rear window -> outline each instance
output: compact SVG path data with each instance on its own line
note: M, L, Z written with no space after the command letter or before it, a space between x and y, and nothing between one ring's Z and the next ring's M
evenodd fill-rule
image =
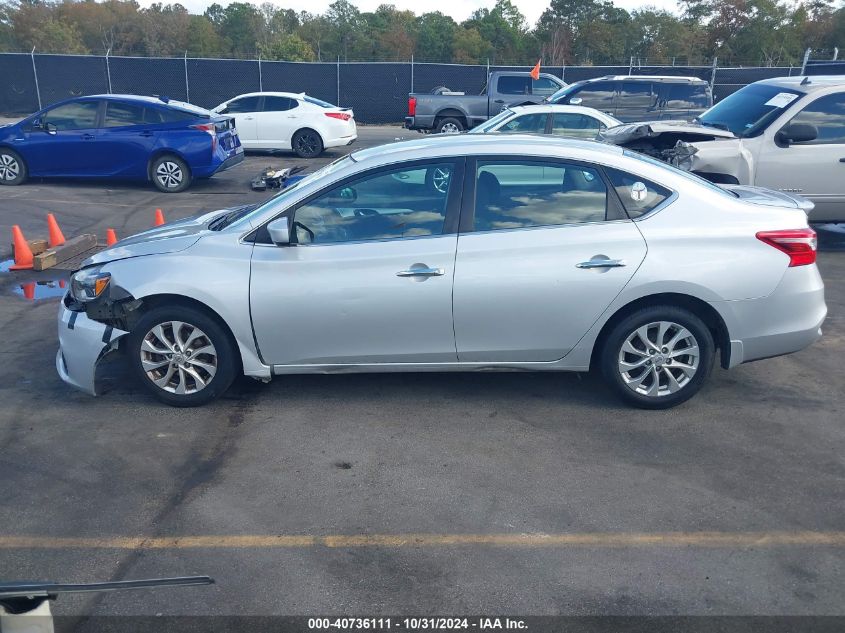
M145 114L145 122L154 124L157 123L173 123L196 119L202 115L200 115L173 108L157 108L147 107Z
M338 106L336 106L328 102L324 101L308 96L304 96L303 99L305 102L325 108L334 108Z
M670 190L642 177L612 168L606 168L607 174L629 217L633 219L640 217L653 210L670 197L672 193Z
M497 91L501 94L509 94L528 95L531 91L531 78L527 76L502 76L498 78Z

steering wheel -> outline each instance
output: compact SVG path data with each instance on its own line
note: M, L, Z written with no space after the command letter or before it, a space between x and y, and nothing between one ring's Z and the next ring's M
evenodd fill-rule
M367 217L378 216L381 214L377 210L369 208L356 208L353 215L361 217Z

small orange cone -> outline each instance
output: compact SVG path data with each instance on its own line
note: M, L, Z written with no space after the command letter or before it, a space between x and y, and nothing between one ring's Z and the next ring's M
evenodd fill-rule
M34 300L35 296L35 290L36 282L27 282L29 283L22 284L21 287L24 297L28 300Z
M15 258L15 263L10 268L10 270L17 270L32 269L33 265L33 254L19 226L14 224L12 230Z
M48 243L51 248L63 245L65 243L65 239L53 214L48 212L47 216L49 235Z
M108 228L106 234L106 244L108 248L113 245L118 241L115 230L111 228Z
M66 280L62 279L63 280L59 280L59 287L63 289L66 288Z
M159 226L164 224L165 222L164 216L162 211L159 207L155 212L154 226Z

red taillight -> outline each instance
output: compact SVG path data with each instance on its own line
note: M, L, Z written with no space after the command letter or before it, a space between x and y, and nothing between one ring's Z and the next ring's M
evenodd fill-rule
M352 117L350 114L342 112L328 112L324 114L328 117L345 121L349 121Z
M783 252L789 256L790 260L789 266L792 267L812 264L816 262L817 238L815 231L809 228L799 229L757 232L756 238Z
M190 126L194 129L200 130L205 132L212 136L212 155L216 152L218 140L216 132L215 124L211 123L204 124L197 124Z
M416 97L409 97L408 102L408 115L412 117L415 116L417 101Z

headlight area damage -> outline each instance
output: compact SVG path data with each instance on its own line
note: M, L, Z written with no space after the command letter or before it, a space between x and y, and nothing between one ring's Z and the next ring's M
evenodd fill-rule
M70 289L63 299L58 317L58 335L60 344L56 359L56 368L61 378L67 383L92 395L97 395L96 374L97 366L108 353L117 349L121 338L127 334L131 323L136 316L134 312L142 304L122 288L112 282L110 274L102 271L102 266L93 266L78 271L71 279Z
M693 123L665 121L660 122L625 124L606 129L600 133L600 140L645 154L680 168L698 174L718 184L738 184L746 182L750 169L750 155L742 146L742 141L729 131Z

